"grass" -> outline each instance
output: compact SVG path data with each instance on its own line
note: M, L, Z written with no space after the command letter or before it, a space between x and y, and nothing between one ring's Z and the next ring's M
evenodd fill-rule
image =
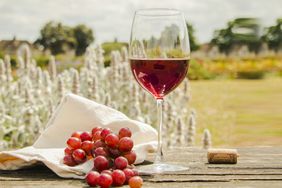
M207 128L211 131L213 144L215 146L243 146L266 145L282 145L282 78L268 78L270 79L256 80L222 80L200 81L191 81L192 99L189 105L197 110L197 143L200 143L202 134L204 128Z

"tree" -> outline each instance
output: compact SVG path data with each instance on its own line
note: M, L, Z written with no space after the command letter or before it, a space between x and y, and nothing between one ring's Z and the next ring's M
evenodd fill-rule
M211 42L213 45L217 45L220 51L222 52L229 53L230 49L231 51L232 41L232 32L230 27L229 27L225 29L216 30L214 33L214 36Z
M80 55L84 54L86 49L94 40L94 38L92 30L86 26L82 24L80 24L73 28L74 37L76 40L76 55Z
M45 49L43 50L50 49L52 54L55 55L57 54L66 52L66 50L73 49L75 46L76 41L74 40L72 31L69 27L65 26L58 22L49 22L41 29L40 33L41 35L39 39L37 39L35 43L42 45Z
M277 51L281 49L282 49L282 18L278 18L276 22L276 25L266 28L264 35L262 36L262 40L265 41L270 49Z
M214 33L213 40L212 38L211 43L218 46L221 52L229 53L235 46L247 45L250 51L255 51L256 53L259 49L261 43L259 33L260 27L259 20L255 18L238 18L234 20L229 22L228 21L227 27L223 29L217 30Z
M187 21L186 24L189 36L190 45L191 51L196 51L199 47L199 45L196 39L195 34L195 30L192 24L189 24Z
M90 43L94 41L93 33L91 29L86 27L85 25L79 25L73 28L68 26L66 26L59 22L55 22L51 21L52 22L49 22L41 29L40 34L41 36L34 42L43 46L45 50L49 49L53 55L64 53L70 50L75 50L76 54L76 55L80 55L84 53L86 49L86 48Z

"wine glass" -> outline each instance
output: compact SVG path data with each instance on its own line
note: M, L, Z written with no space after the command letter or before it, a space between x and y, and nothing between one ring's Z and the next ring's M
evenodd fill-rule
M157 104L158 132L158 148L154 164L142 166L139 169L140 172L149 173L158 173L175 171L186 170L187 168L182 166L169 164L165 164L163 157L162 137L163 105L164 97L178 86L186 76L189 67L190 49L188 34L185 20L183 15L180 11L173 9L143 9L135 12L131 30L131 34L129 48L129 58L132 72L139 85L152 95L156 100Z

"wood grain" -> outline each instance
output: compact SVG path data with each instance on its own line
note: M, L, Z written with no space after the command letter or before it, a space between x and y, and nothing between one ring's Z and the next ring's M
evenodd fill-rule
M171 188L194 187L277 187L282 187L282 147L251 147L249 148L237 148L240 156L239 156L237 164L208 164L207 159L206 150L198 148L172 148L166 152L166 161L175 164L180 164L189 167L189 170L175 173L169 173L153 175L144 175L143 177L145 181L144 187L157 188L163 188L167 187ZM21 187L42 187L40 188L49 187L71 187L87 187L84 181L71 179L63 179L59 177L46 167L41 165L32 168L15 171L0 171L0 188ZM153 159L153 155L150 153L147 163L149 163Z

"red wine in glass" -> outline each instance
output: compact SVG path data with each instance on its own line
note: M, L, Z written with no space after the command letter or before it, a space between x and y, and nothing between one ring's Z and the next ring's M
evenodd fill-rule
M179 58L157 59L135 59L131 58L130 61L132 73L139 84L150 93L157 99L162 99L166 95L176 88L182 81L185 77L187 73L189 65L189 58Z
M163 118L163 106L165 96L175 89L183 80L186 76L189 65L190 53L189 36L187 30L185 17L180 11L173 9L143 9L135 12L132 24L129 46L129 59L132 72L137 82L154 97L157 105L155 116L156 116L158 132L157 138L158 144L154 164L146 165L138 167L139 172L150 174L188 170L186 166L166 163L163 156L162 136Z

